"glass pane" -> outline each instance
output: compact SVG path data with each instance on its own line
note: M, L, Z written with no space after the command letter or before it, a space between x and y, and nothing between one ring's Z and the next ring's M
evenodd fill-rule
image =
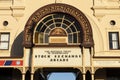
M48 34L45 34L45 43L48 43Z
M109 42L112 42L112 33L110 31L109 36Z
M118 37L117 33L112 33L112 40L117 40L118 38Z
M36 32L35 35L35 43L38 43L38 34L40 33Z
M61 27L61 23L56 23L56 27Z
M71 43L72 43L72 34L69 34L68 37L68 42Z
M77 22L74 23L74 24L77 29L77 31L81 31L81 27L79 23Z
M78 42L79 44L82 40L81 41L82 37L81 35L80 37L80 33L81 32L77 33Z
M112 44L112 42L109 42L109 48L112 49L113 49Z
M48 26L52 24L53 24L53 20L51 20L47 22L46 25L48 25Z
M36 30L36 31L40 31L40 29L43 24L42 21L38 26Z
M47 15L41 19L43 21L40 21L36 29L36 32L39 32L39 34L35 33L35 42L38 43L47 43L49 42L48 38L49 40L48 33L49 35L54 28L59 28L64 29L66 33L65 34L67 33L68 38L68 42L71 43L80 43L78 42L83 41L79 39L79 36L81 37L82 35L81 36L79 35L77 34L81 31L82 31L80 27L80 25L76 19L70 15L69 14L61 13L56 13L58 12ZM41 34L42 33L44 34Z
M77 32L74 26L70 26L70 27L72 31L73 32Z
M43 20L43 22L47 22L48 20L52 19L52 16L51 15L49 16Z
M41 30L41 32L44 32L47 27L47 26L44 25Z
M74 37L73 41L74 39L74 43L77 43L77 34L73 34L73 39Z
M63 23L69 26L71 23L67 22L69 21L64 20Z
M68 28L66 31L69 33L71 33L71 30Z
M50 31L50 29L48 27L45 33L49 33Z
M59 13L60 14L56 14L55 13L54 18L63 18L64 15Z
M67 26L63 24L62 25L62 26L65 30L67 27Z
M62 22L62 19L55 19L55 22Z
M50 27L52 30L55 26L55 24L52 24Z
M1 41L9 41L9 34L1 34Z
M4 43L6 42L2 43L4 42L0 43L0 49L8 49L8 43Z
M43 33L40 33L39 36L39 43L43 43Z
M65 15L65 19L69 20L71 22L75 21L75 18L74 18L69 15Z
M118 42L112 42L113 47L112 45L113 49L118 49Z
M109 45L110 49L118 49L119 47L118 36L118 32L109 32Z

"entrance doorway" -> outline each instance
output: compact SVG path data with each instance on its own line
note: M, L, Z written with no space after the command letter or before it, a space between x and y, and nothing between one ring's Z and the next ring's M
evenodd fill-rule
M84 79L88 80L92 80L91 75L91 74L88 70L86 73L86 78Z
M34 76L34 80L82 80L83 79L82 76L81 71L77 69L71 68L45 68L43 69L39 69L35 71Z
M101 79L101 80L105 79L103 80L120 80L120 68L101 68L103 69L98 69L95 73L95 80Z
M20 71L21 70L10 68L0 68L0 80L22 80L22 75Z
M107 76L107 80L120 80L120 69L115 68L117 69L113 68L115 69L109 68L107 70L106 68Z
M53 73L49 73L47 76L47 80L76 80L76 74L72 72L51 72Z

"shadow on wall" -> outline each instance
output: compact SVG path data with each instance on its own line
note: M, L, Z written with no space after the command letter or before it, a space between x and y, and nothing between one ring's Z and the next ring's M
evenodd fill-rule
M12 45L11 52L11 57L23 57L23 44L22 46L23 40L23 32L21 32L16 38L13 43Z

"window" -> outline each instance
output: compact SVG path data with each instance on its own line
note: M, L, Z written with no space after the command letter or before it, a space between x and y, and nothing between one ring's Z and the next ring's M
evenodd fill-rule
M112 49L119 49L119 33L117 32L109 32L109 48Z
M6 49L9 49L9 40L10 34L8 33L0 33L0 49L4 49L2 50Z
M75 18L70 15L63 13L52 13L48 15L44 17L44 18L40 20L36 27L35 32L35 37L34 39L35 43L39 45L39 44L42 45L40 44L49 45L47 44L51 43L51 38L53 38L53 35L56 39L53 40L52 43L55 43L56 40L56 43L67 43L69 45L80 45L80 44L82 40L82 31L81 26ZM58 40L60 41L57 41Z

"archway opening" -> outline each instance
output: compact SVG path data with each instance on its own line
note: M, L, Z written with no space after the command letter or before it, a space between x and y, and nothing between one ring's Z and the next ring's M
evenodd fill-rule
M0 80L22 80L22 72L21 74L20 70L11 68L0 68Z
M28 70L25 75L25 80L30 80L31 76L31 74L29 70Z
M120 80L120 75L119 77L120 71L120 69L118 68L101 68L103 69L98 69L95 73L95 80L99 79L110 80Z
M34 76L34 80L82 80L83 78L82 79L82 74L80 70L72 68L45 68L43 69L39 69L35 71Z
M118 68L113 68L115 69L111 68L107 68L109 69L106 69L107 76L107 80L120 80L120 69Z
M76 80L76 74L72 72L51 72L53 73L49 73L47 76L47 80Z
M89 71L87 71L86 74L86 80L92 80L91 75Z

